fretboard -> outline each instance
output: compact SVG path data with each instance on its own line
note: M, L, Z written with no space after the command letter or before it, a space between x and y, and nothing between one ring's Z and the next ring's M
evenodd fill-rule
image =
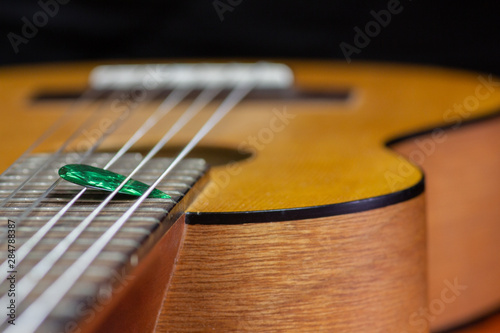
M117 195L64 252L46 274L35 278L32 290L28 293L27 274L76 228L110 193L89 188L32 248L21 262L19 256L23 247L28 248L34 236L83 188L62 180L47 194L47 189L58 180L57 170L60 166L77 161L78 154L67 154L50 161L51 155L40 154L31 156L15 164L6 172L0 176L0 202L15 192L0 208L0 253L4 254L0 260L3 264L0 294L3 310L14 298L17 318L69 267L130 207L137 198L121 194ZM178 204L204 173L207 167L204 161L199 159L187 159L180 163L174 170L157 188L170 195L171 199L148 198L137 209L67 293L40 327L40 331L56 332L69 320L78 320L78 306L112 287L134 267L154 245L181 213ZM166 158L157 158L150 161L132 178L151 185L172 161ZM141 160L140 154L125 154L110 170L127 176ZM112 154L98 153L85 162L102 168L111 158ZM10 243L10 248L15 255L15 266L6 261L9 253L9 235L14 233L7 230L15 230L15 242ZM10 283L6 279L10 274L15 276L15 297L9 297ZM40 169L38 173L19 190L20 185ZM11 326L3 321L1 329Z

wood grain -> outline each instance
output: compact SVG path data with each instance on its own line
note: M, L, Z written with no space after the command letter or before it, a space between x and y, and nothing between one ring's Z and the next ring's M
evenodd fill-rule
M500 268L498 253L500 253L500 206L497 201L500 196L500 173L498 172L500 163L500 116L493 119L455 129L448 129L439 142L432 139L432 135L420 136L395 145L394 149L405 156L424 156L416 161L421 164L426 174L426 182L429 249L429 300L436 300L435 309L429 309L433 329L440 330L462 324L497 309L500 305ZM454 281L455 279L468 288L451 301L446 303L444 308L438 304L446 287L445 281Z
M155 328L162 302L174 270L175 261L182 243L185 224L184 219L180 217L159 241L157 245L131 274L115 285L115 294L111 303L105 307L105 311L98 313L94 316L82 319L81 332L153 332Z
M220 332L241 331L264 332L402 332L417 332L422 328L412 326L411 319L413 313L426 303L425 221L423 212L424 198L421 196L410 201L368 212L317 219L285 222L224 226L189 225L177 265L156 332Z
M203 140L202 145L254 151L256 157L236 164L236 175L230 175L230 182L214 181L196 203L189 209L193 212L219 212L279 209L325 205L368 198L393 192L412 186L421 180L421 172L383 146L386 141L404 134L444 123L453 124L445 115L448 109L474 95L481 82L476 74L436 69L362 64L354 66L328 62L307 63L291 62L296 78L296 86L313 89L350 88L353 94L346 103L319 101L313 103L273 101L242 103L232 112ZM3 101L5 126L3 133L13 143L4 146L5 156L1 161L0 168L5 168L68 107L69 103L30 103L30 96L41 89L83 89L87 83L88 73L95 64L32 66L29 71L3 68L0 72L0 97ZM117 134L105 142L107 149L115 149L121 145L154 108L150 105L136 114ZM275 115L274 110L294 115L281 131L276 131L270 140L258 141L258 146L249 145L249 138L262 136L262 130L269 129ZM500 91L495 90L462 120L468 120L492 113L500 104ZM183 145L193 133L194 128L203 122L210 112L206 111L172 141L172 145ZM168 123L161 122L139 143L145 148L156 142ZM44 148L50 151L56 149L75 127L69 127L57 133ZM402 166L410 171L402 182L388 182L385 175L388 170L397 173ZM224 179L229 172L224 165L212 169L213 179ZM91 109L86 107L79 117L88 116ZM172 118L179 114L180 109L172 114Z
M186 239L169 294L166 298L158 331L246 330L251 331L334 330L364 332L395 330L419 331L431 323L436 328L447 326L493 306L497 297L497 266L492 260L496 254L498 209L493 200L498 194L498 127L484 127L456 139L454 131L422 164L429 173L430 265L431 287L429 303L439 296L444 279L470 277L470 290L446 308L441 321L422 320L421 316L410 318L419 307L429 307L426 300L423 217L425 210L422 197L372 211L315 219L250 225L214 226L188 225ZM350 99L344 103L320 100L315 102L247 101L238 106L203 142L205 146L250 151L254 154L252 158L227 166L216 166L211 171L211 181L188 211L192 213L261 211L329 205L394 193L413 186L421 180L422 174L418 168L385 146L391 139L424 129L452 125L494 114L500 107L500 93L496 79L483 75L431 68L387 65L291 62L296 78L296 86L311 89L351 89ZM32 103L30 97L41 90L82 89L86 87L89 72L95 63L4 68L0 69L0 97L3 102L1 131L6 139L1 148L0 170L4 170L70 106L68 102ZM152 111L157 103L147 104L133 115L116 134L104 142L104 150L116 150ZM71 121L53 135L38 151L53 152L97 106L86 103ZM156 127L137 145L138 149L150 148L156 142L170 121L180 114L184 104ZM212 105L173 141L172 145L183 145L216 106ZM280 130L271 130L277 113L294 115ZM400 151L410 155L419 145L414 141ZM113 113L111 100L101 110L104 117ZM261 135L257 146L248 143ZM272 131L272 139L263 135ZM400 177L388 179L388 174Z

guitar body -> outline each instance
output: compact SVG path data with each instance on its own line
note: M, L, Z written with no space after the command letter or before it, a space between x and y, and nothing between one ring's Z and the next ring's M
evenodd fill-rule
M98 300L67 329L75 331L158 332L244 331L281 332L420 332L458 327L495 311L500 304L500 263L500 206L495 203L500 194L500 117L500 82L490 76L441 69L367 64L349 65L326 62L291 62L295 90L321 93L310 98L246 98L205 137L193 155L204 155L213 164L197 189L179 209L183 212L134 269L116 284L112 299ZM0 76L4 141L0 168L5 171L72 103L65 99L33 99L38 93L82 92L87 86L89 73L96 64L67 64L2 68ZM145 104L98 148L102 151L117 151L159 102L151 102ZM212 103L173 139L163 154L172 156L174 149L185 145L218 104ZM71 124L55 132L36 152L54 152L91 112L82 107ZM189 100L173 110L171 117L152 129L133 149L145 152L163 136L166 126L189 104ZM82 149L76 145L68 149Z

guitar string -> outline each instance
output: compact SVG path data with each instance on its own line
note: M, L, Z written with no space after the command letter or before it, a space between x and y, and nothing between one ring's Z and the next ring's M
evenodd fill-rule
M50 155L48 159L34 170L32 174L24 181L0 203L0 207L3 207L10 200L30 181L40 172L46 169L47 166L63 153L70 143L74 141L82 134L86 127L92 123L97 118L99 118L100 114L104 107L110 104L114 101L118 100L118 95L124 92L118 90L112 90L112 92L105 101L101 102L98 107L76 131L59 147L57 151ZM89 89L81 95L72 105L76 104L85 99L89 99L86 95L87 93L92 94L95 90ZM95 98L90 100L93 102L106 93L100 90ZM35 147L35 143L30 147L29 152L26 152L22 155L28 155ZM129 108L122 112L122 114L131 111L136 108ZM40 137L38 145L43 142ZM146 88L142 89L147 92L151 92ZM10 169L16 164L14 163L8 168ZM95 144L89 148L89 150L96 146ZM154 99L153 95L149 100ZM77 107L74 111L80 110ZM50 135L46 135L47 138Z
M127 119L130 114L129 110L122 113L106 130L100 138L86 151L79 158L78 163L85 161L96 149L105 138L111 134L115 130ZM19 226L24 220L56 187L60 183L61 179L59 178L50 185L48 189L43 192L28 208L24 209L22 214L16 218L16 224ZM31 179L44 169L49 167L46 160L41 167L34 171L36 172L29 177ZM65 147L58 149L58 155L62 155L62 151L67 147ZM26 181L18 187L16 192L28 183ZM0 269L8 263L6 259L1 266L0 264ZM100 111L105 106L101 105L96 111ZM72 141L67 141L63 145L68 146ZM5 234L4 229L0 230L0 235ZM56 157L51 157L49 162L53 162ZM86 126L81 126L79 130L83 131ZM149 100L154 98L154 96L150 96Z
M118 159L135 143L162 117L180 102L191 90L178 89L173 91L169 95L155 112L148 119L134 135L115 155L112 160L106 164L105 169L109 168L114 162ZM118 118L113 125L106 130L103 134L79 159L76 163L83 163L89 156L93 154L103 141L117 129L127 120L128 116ZM18 224L26 218L31 212L34 209L49 195L61 181L59 177L43 194L38 197L24 213L20 216L16 222ZM141 105L145 105L149 101L155 97L152 96ZM152 122L148 120L153 120Z
M66 205L69 207L64 207L50 220L40 229L25 243L16 252L17 266L50 230L50 229L71 206ZM171 92L160 105L153 114L147 119L152 119L156 122L178 104L189 92L189 90L179 89ZM16 221L18 224L26 218L38 205L59 183L62 179L58 178ZM153 122L145 122L127 142L123 147L130 147L140 139L154 124ZM86 158L92 154L99 145L112 131L106 131L96 142L81 158L79 162L83 162ZM105 166L104 169L108 168L128 150L121 148ZM8 264L6 259L0 266L0 272L6 272ZM155 97L154 96L152 96L142 103L146 103ZM127 118L121 118L117 120L123 122ZM70 201L72 206L76 199ZM120 125L115 123L114 129ZM84 191L76 195L80 197Z
M127 147L124 147L123 151L126 151L127 149ZM110 164L114 162L112 160ZM152 122L155 123L155 121ZM182 126L182 125L181 124L181 126ZM154 155L154 152L153 153ZM116 160L116 159L115 158L115 160ZM75 198L75 200L76 200L76 199Z
M252 90L253 86L247 83L246 84L235 87L200 130L196 134L177 156L169 166L162 174L148 189L144 194L139 197L134 203L100 238L89 248L35 300L26 309L19 317L19 326L15 327L11 326L4 332L11 333L16 331L29 332L36 330L62 299L65 295L88 268L92 262L101 252L128 219L153 190L173 169L224 116ZM96 210L108 203L116 194L119 190L129 179L125 179L119 187L112 192Z
M17 188L0 203L0 208L4 206L30 181L40 172L43 170L58 157L62 154L64 150L68 147L71 142L75 141L85 128L91 124L94 120L94 118L98 118L99 114L102 110L106 104L102 102L94 111L78 129L60 146L56 152L52 154L35 170L30 174L28 178L23 181ZM115 92L111 95L117 95L119 92Z
M36 286L41 280L74 242L91 222L91 220L83 221L54 248L33 267L18 283L17 303L20 304ZM206 88L200 94L167 133L139 164L135 171L139 170L177 133L201 110L219 94L221 90L220 88ZM83 193L87 189L82 189L82 191L74 198L58 213L58 217L52 218L54 224L58 218L64 214L63 210L66 211ZM136 133L147 131L152 126L150 121L142 127ZM136 141L141 137L134 135L124 147L125 146L131 146L129 142ZM7 300L5 295L0 301L0 305ZM106 166L110 166L117 159L112 159ZM149 119L159 119L157 116ZM159 114L167 114L164 112L159 112ZM171 105L171 109L176 105Z
M192 91L192 89L183 89L178 87L178 88L171 92L158 108L156 113L150 118L120 150L107 164L104 168L105 170L115 162L161 118L172 108L181 101L183 100L186 95ZM33 235L17 252L17 266L37 244L50 229L60 218L85 191L83 189L71 202L71 203L58 212L55 217ZM32 209L38 205L56 186L60 180L59 178L46 192L21 216L21 220L28 216ZM98 141L85 155L83 159L92 153L99 144ZM7 271L7 259L0 267ZM120 91L114 92L119 93Z
M20 304L25 298L36 286L46 274L56 263L90 223L92 221L83 221L54 248L31 269L18 283L17 303ZM140 170L167 142L187 124L190 120L219 94L221 90L220 88L211 89L209 88L203 91L157 144L151 150L136 168L136 171ZM79 196L78 194L67 206L74 203ZM0 300L0 304L6 301L6 295Z
M10 270L8 260L3 261L0 267L0 271L4 278L9 275L8 271L15 270L24 258L28 255L31 250L41 239L40 235L45 235L49 230L42 228L37 231L28 241L17 249L16 254L16 268ZM16 219L16 225L19 226L24 220L53 189L58 185L61 179L59 178L52 183L46 191L41 195L26 209L25 209L23 214ZM127 117L119 117L108 129L101 138L100 138L85 152L83 156L80 156L80 162L85 160L93 152L97 146L112 130L116 129L117 126L113 127L113 125L125 120ZM96 111L102 111L103 105L102 104ZM63 145L69 145L70 141L66 141ZM36 170L38 174L41 169L40 168ZM85 126L78 128L83 130ZM115 92L116 95L119 92ZM107 105L106 100L105 104ZM5 279L1 280L5 281Z
M124 153L141 137L146 133L148 129L152 127L163 115L160 113L148 120L143 129L143 133L136 133L136 137L131 139L126 145L122 147L118 153L114 156L112 160L108 162L107 168L117 160ZM172 91L169 95L164 101L160 108L165 106L163 104L173 103L177 103L185 97L193 89L179 88L183 86L178 84L178 87ZM30 208L28 211L23 214L20 218L21 220L28 216L29 212L41 202L57 185L60 179L58 179ZM13 194L12 192L6 200L11 199L20 189L19 187ZM31 175L30 179L26 180L20 187L24 186L27 182L35 176ZM91 149L95 149L99 144L95 144ZM62 149L60 148L57 153L59 154ZM87 155L89 155L93 152L87 152ZM34 174L36 175L39 171Z
M28 254L31 250L41 239L49 230L45 225L40 229L25 243L16 251L17 266ZM17 219L16 223L18 224L24 220L38 205L56 186L60 182L61 178L58 178L27 210ZM108 135L115 129L120 126L114 126L113 128L109 127L107 131L98 139L95 144L80 157L80 162L83 162L98 146L105 138ZM0 271L5 272L7 271L8 262L6 259L0 266ZM118 125L119 122L125 121L126 117L121 117L117 119L114 125ZM46 224L50 223L54 225L57 221L48 221ZM150 96L149 100L153 99L155 96ZM57 213L56 216L60 216Z
M100 97L99 96L102 92L90 89L86 89L79 98L70 105L58 119L55 123L54 123L29 147L1 174L3 175L7 174L13 167L20 163L40 145L52 135L59 128L65 123L65 119L71 117L74 113L84 107L80 106L89 100L91 104ZM95 97L89 96L97 92Z

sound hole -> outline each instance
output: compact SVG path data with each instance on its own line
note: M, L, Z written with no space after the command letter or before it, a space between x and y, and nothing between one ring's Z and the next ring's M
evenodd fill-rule
M210 166L216 166L244 160L251 157L252 153L242 152L235 149L222 147L202 146L195 147L188 155L187 158L203 158ZM174 147L163 148L157 155L159 157L174 157L184 148L180 146L172 146ZM146 155L150 149L147 148L132 150L130 152L137 152Z

